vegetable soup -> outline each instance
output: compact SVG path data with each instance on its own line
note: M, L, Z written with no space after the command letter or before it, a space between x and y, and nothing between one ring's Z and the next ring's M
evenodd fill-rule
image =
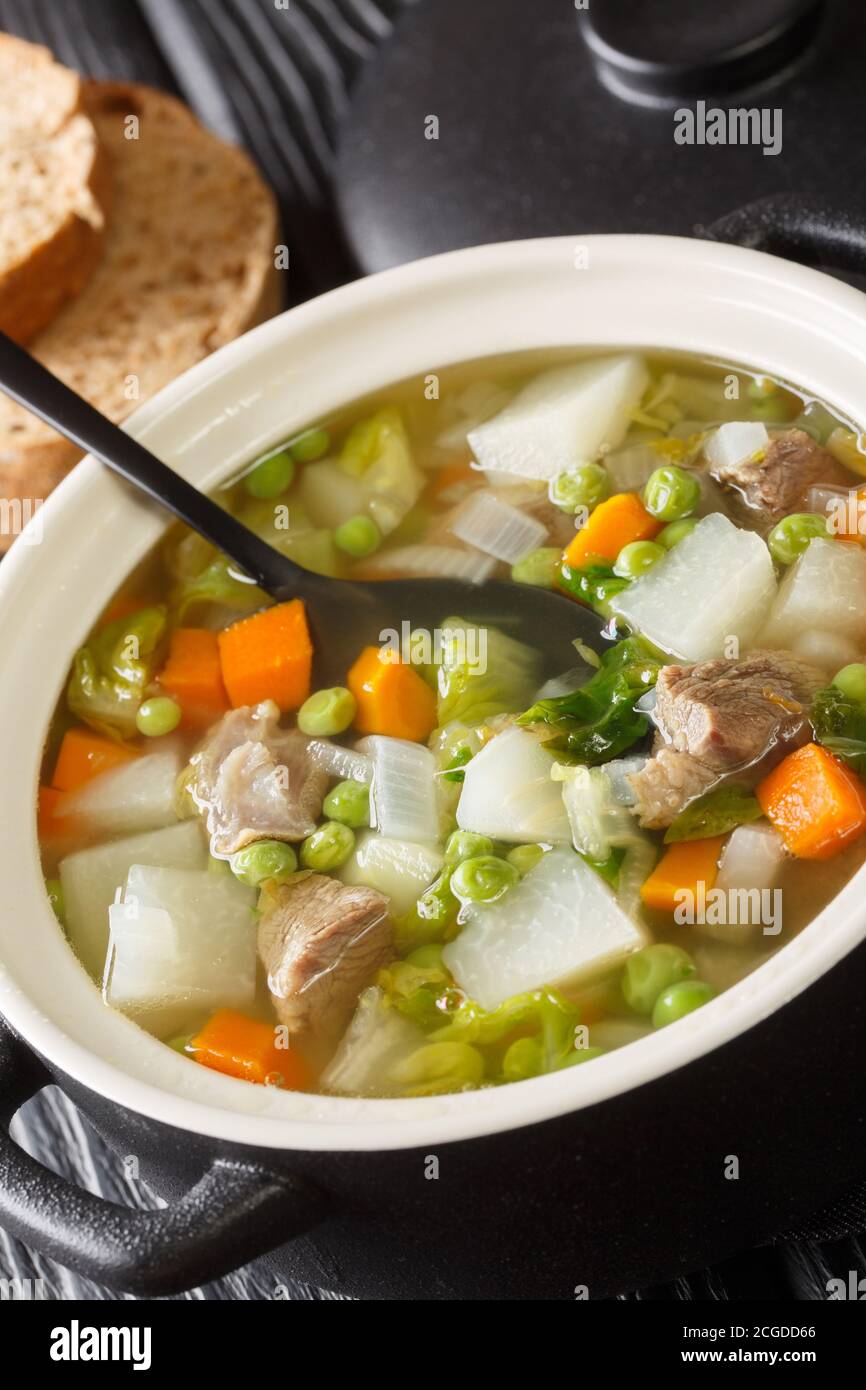
M106 1000L189 1061L251 1083L353 1096L411 1097L504 1084L578 1065L681 1019L770 957L828 903L864 859L866 815L866 551L859 521L866 492L866 451L854 425L793 385L726 364L646 351L539 353L477 362L400 383L279 444L218 494L223 506L306 569L341 578L503 578L559 590L600 615L600 637L547 679L537 652L495 627L444 611L437 632L380 633L380 645L341 652L342 686L314 688L314 653L302 600L276 604L200 537L177 525L109 604L75 661L47 740L37 819L48 895L68 941Z

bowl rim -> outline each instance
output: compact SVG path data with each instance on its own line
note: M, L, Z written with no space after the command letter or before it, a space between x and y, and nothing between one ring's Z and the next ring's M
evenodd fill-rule
M0 958L0 1013L46 1060L80 1085L153 1120L220 1140L264 1149L372 1151L472 1139L549 1120L605 1101L676 1070L740 1035L788 1002L854 948L866 933L866 912L861 905L865 868L780 952L696 1013L659 1032L580 1067L525 1083L442 1097L395 1101L273 1092L196 1068L155 1040L104 1004L60 935L43 894L33 894L32 859L36 843L31 791L18 779L11 790L13 842L0 846L0 871L13 885L6 913L30 922L35 942L53 953L60 1000L49 1012L21 981L36 964ZM697 311L712 303L725 325L737 311L764 328L761 348L738 357L760 370L796 355L788 340L795 337L805 362L805 336L797 338L794 311L811 310L816 355L806 386L858 419L855 365L866 349L866 298L858 291L819 272L752 250L686 238L628 235L544 238L469 248L418 261L353 282L268 321L192 368L136 411L124 427L145 441L168 439L178 421L210 408L175 449L163 442L159 449L173 465L208 487L281 436L276 430L250 435L250 412L269 400L261 364L279 361L298 339L333 341L335 332L371 328L369 316L402 322L426 301L429 314L459 312L461 294L490 297L490 354L520 337L495 300L507 301L513 276L525 276L520 293L527 294L532 277L569 301L573 287L562 277L575 269L574 247L586 247L601 279L576 304L601 302L602 294L650 275L649 300L663 292L654 277L669 276L681 329L665 328L660 348L710 342ZM74 548L67 532L100 504L104 524L136 527L138 551L146 549L166 523L90 457L79 463L29 525L44 532L45 549L20 537L0 568L0 609L25 634L17 602L30 598L38 638L52 554L72 568L59 585L58 602L86 607L87 556L103 542L98 534ZM0 673L0 762L26 744L19 766L31 769L34 751L21 735L22 697L7 672ZM383 387L411 373L392 369L405 359L398 343L379 353L374 342L372 373L393 365ZM573 340L552 334L550 345L623 345L623 338L574 333ZM78 640L72 620L62 660L54 657L58 681ZM224 452L218 464L201 462L215 437ZM842 380L841 395L830 389L833 361ZM230 396L243 374L250 399ZM212 417L214 398L231 398L216 421ZM9 865L25 865L19 891ZM772 327L788 329L771 352ZM624 311L612 297L611 322ZM446 363L469 360L463 351Z

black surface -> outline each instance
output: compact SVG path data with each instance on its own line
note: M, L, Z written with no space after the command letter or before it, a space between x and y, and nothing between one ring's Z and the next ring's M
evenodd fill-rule
M683 151L683 169L672 174L638 148L648 112L617 105L588 123L580 120L580 103L599 100L600 84L583 43L576 45L571 4L564 1L423 0L412 27L448 25L420 59L409 49L411 67L401 74L397 45L369 72L349 121L342 166L347 193L354 201L349 230L361 265L373 267L432 248L551 231L642 229L671 218L684 228L732 211L729 185L742 186L742 173L783 190L830 184L834 197L851 207L864 190L861 6L837 4L824 51L832 81L857 94L848 126L833 139L807 65L785 99L785 153L773 161L752 150L722 151ZM137 79L183 94L214 129L245 141L277 190L293 253L292 296L299 300L355 273L333 215L331 192L334 135L347 107L347 88L389 34L391 20L411 0L292 0L289 13L264 0L0 0L0 28L50 45L62 60L93 76ZM825 1299L828 1278L866 1274L862 1241L848 1232L866 1225L866 1199L854 1191L842 1205L806 1217L781 1245L732 1256L714 1267L631 1293L624 1261L619 1298L643 1300ZM95 1194L148 1210L160 1200L55 1087L27 1104L12 1125L18 1140L40 1161ZM43 1279L48 1297L103 1299L117 1296L104 1286L78 1278L0 1230L0 1276ZM806 1105L786 1078L790 1106L819 1158L807 1176L816 1209L827 1199L822 1156L835 1139L818 1093ZM261 1260L189 1297L239 1300L273 1298L273 1273ZM831 1028L823 1045L827 1068L847 1068L852 1087L861 1087L862 1057L841 1057ZM532 23L518 55L508 51L511 16L518 7ZM423 117L432 110L445 117L446 143L423 142ZM777 1144L777 1181L784 1186L794 1156ZM725 26L732 7L694 6ZM713 171L704 189L686 196L701 168ZM329 1297L295 1282L292 1298ZM652 1144L635 1135L648 1165L653 1163ZM552 52L553 66L537 71L536 57ZM682 1115L682 1144L689 1143L689 1114ZM548 131L543 139L532 133L538 118Z
M866 55L866 8L840 0L827 0L818 34L801 59L759 89L729 95L700 90L708 106L782 109L782 149L768 156L756 145L676 144L674 113L682 104L694 109L698 100L675 97L648 105L616 95L602 79L582 35L591 15L598 26L608 11L605 0L594 0L587 12L556 0L529 5L522 0L438 0L409 10L392 38L365 69L358 83L350 121L345 128L339 159L340 204L348 238L360 265L370 271L455 247L536 235L634 231L692 234L748 202L773 193L822 194L866 214L866 142L862 139L866 102L862 77ZM703 23L727 25L730 6L697 6ZM439 139L425 139L425 120L433 114L439 120ZM666 5L644 6L652 33Z

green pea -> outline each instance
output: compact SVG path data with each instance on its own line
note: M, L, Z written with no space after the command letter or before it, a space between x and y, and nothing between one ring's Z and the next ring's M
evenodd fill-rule
M182 710L177 701L168 697L154 697L146 700L140 705L136 715L136 725L139 732L148 737L160 737L170 733L177 728L182 716Z
M549 495L551 502L565 512L572 514L582 507L592 509L610 493L611 479L606 469L598 463L585 463L569 469L559 474L549 485Z
M838 689L849 699L858 703L866 703L866 664L860 663L851 663L840 669L833 678L832 685Z
M626 1002L635 1012L648 1016L652 1014L656 1001L664 990L694 976L695 966L687 952L676 946L664 943L657 943L644 948L630 957L625 964L622 979L622 992Z
M418 947L411 951L406 958L409 963L421 969L445 969L442 958L443 946L439 943L429 943Z
M334 541L338 547L353 558L365 558L377 550L382 539L379 529L371 517L363 515L357 515L338 526L334 533Z
M827 520L824 516L814 513L796 513L785 517L774 526L767 538L767 544L774 559L781 565L788 566L804 553L814 538L827 538L829 534Z
M652 1012L652 1023L656 1029L676 1021L715 997L715 991L711 985L697 979L689 979L671 985L660 993L654 1004Z
M525 844L516 846L507 853L506 860L517 870L518 874L522 877L538 864L546 852L540 844Z
M259 887L263 882L271 881L278 884L287 882L297 869L297 855L290 845L274 840L261 840L235 853L229 861L232 872L238 880L250 887Z
M615 575L629 579L638 578L665 557L666 551L662 546L651 541L636 541L628 544L620 550L613 567Z
M319 872L328 872L341 866L353 851L355 843L355 838L352 828L332 820L324 823L302 842L300 849L300 862L303 867Z
M540 1075L544 1068L544 1054L542 1044L538 1038L524 1037L517 1039L509 1045L502 1059L502 1080L509 1082L524 1080Z
M480 856L494 856L494 842L487 836L473 832L456 830L450 836L445 847L445 863L455 866L465 860Z
M657 542L667 550L671 549L692 532L698 523L696 518L683 518L664 527L657 537Z
M451 891L463 902L490 902L497 899L518 881L519 874L515 866L507 861L492 855L481 855L461 861L454 870L451 879Z
M65 906L63 890L60 880L56 878L50 878L45 881L46 891L50 905L60 925L65 925Z
M321 737L336 735L345 732L351 725L355 717L357 706L355 698L349 690L343 687L334 687L314 692L303 704L298 712L297 721L299 729L308 736Z
M664 522L673 522L688 516L697 507L701 494L700 483L694 475L675 465L667 465L657 469L650 475L644 490L644 505L651 515Z
M295 466L292 456L288 449L283 447L257 461L243 479L244 487L249 496L261 500L272 500L284 493L293 481Z
M325 455L330 447L330 435L324 428L311 428L292 440L289 446L293 457L298 463L306 463L315 461Z
M366 784L353 780L345 780L333 787L324 799L323 812L330 820L342 823L354 829L368 826L370 822L370 791Z
M514 581L544 588L551 588L555 586L558 568L561 558L561 550L554 547L543 547L530 552L512 566L511 577Z

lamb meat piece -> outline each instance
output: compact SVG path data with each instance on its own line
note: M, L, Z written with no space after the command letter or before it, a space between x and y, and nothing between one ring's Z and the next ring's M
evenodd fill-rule
M325 875L313 874L269 892L258 928L258 951L268 976L268 987L279 1020L313 1047L331 1046L342 1035L352 1016L359 993L393 955L393 930L387 897L370 887L345 885Z
M224 715L191 760L194 771L189 788L194 801L205 815L213 855L227 856L260 839L301 840L314 830L328 784L328 776L309 758L307 737L297 730L279 729L279 710L274 701L266 701L254 707L240 707Z
M853 485L847 472L828 451L803 430L793 428L774 433L763 457L745 459L735 465L710 470L711 476L724 487L735 489L752 513L760 512L769 525L786 515L804 509L809 488L817 484L838 486L844 491Z
M670 665L662 668L657 679L654 717L658 730L653 758L629 779L636 796L635 810L645 828L668 826L692 799L708 790L718 779L736 772L738 781L755 782L789 751L809 737L808 709L815 692L827 682L824 672L784 651L755 651L740 659L719 659L690 666Z

